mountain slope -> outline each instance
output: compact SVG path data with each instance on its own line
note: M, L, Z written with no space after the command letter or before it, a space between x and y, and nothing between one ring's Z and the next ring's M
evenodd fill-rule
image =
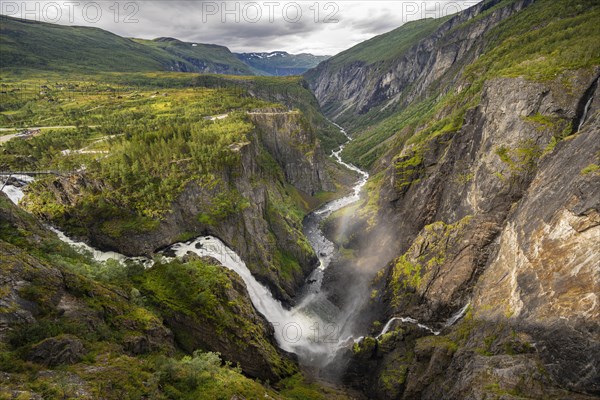
M328 59L331 56L317 56L305 53L299 54L292 54L282 51L277 51L268 53L237 53L236 56L244 63L266 75L285 76L296 75L300 75L309 69L315 67L321 62Z
M205 72L225 74L246 75L254 75L248 66L241 62L235 59L235 55L229 51L227 47L218 45L195 43L187 43L171 38L159 38L151 41L138 39L133 39L137 42L147 46L162 49L176 59L181 59L172 68L172 70L184 72Z
M337 223L344 239L339 245L354 251L355 257L331 271L330 280L350 269L370 267L372 279L361 315L374 315L361 323L375 336L386 321L392 321L386 336L364 339L347 356L351 359L344 381L381 399L531 398L536 399L590 399L599 394L600 368L596 355L600 349L597 294L600 286L598 242L600 235L599 203L600 127L600 38L598 1L486 1L441 23L434 32L403 48L399 57L392 47L388 61L336 63L335 56L305 75L330 117L352 129L354 138L344 153L348 159L370 168L373 173L363 204ZM438 337L406 320L391 317L411 317L441 333ZM454 315L465 317L457 325L446 323Z
M30 69L85 73L92 72L108 72L163 71L202 72L253 75L251 69L244 65L226 47L210 45L198 45L172 40L136 41L118 36L98 28L66 26L23 20L3 16L0 22L0 69L18 71Z

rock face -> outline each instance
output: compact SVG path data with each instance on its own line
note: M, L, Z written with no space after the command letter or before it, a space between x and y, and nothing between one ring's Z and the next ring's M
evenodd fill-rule
M417 352L424 338L411 343L405 339L370 358L377 361L367 376L367 387L380 386L389 376L391 368L401 369L406 374L401 383L395 380L393 395L381 392L380 398L483 398L492 390L526 394L534 398L560 398L565 390L593 394L598 394L600 334L598 294L600 287L600 218L600 175L589 165L598 165L600 150L599 102L595 100L590 104L590 114L578 133L550 149L551 138L577 120L579 104L592 98L588 88L594 88L594 99L598 99L597 71L580 71L576 79L585 82L577 93L565 94L556 81L545 84L530 83L520 79L502 79L488 82L479 106L469 112L459 132L430 140L424 148L407 148L387 171L380 199L380 224L388 222L392 232L388 245L396 247L398 256L377 285L384 294L379 298L388 308L382 320L394 315L409 316L443 331L444 336L429 344L426 352ZM444 328L444 322L467 303L471 303L469 320L455 328ZM555 124L542 128L523 116L540 114L554 118ZM419 153L420 163L404 163ZM360 355L352 357L359 365L364 354L361 346ZM398 244L396 236L408 239ZM483 385L487 390L471 389ZM406 357L415 351L417 358Z
M308 122L302 120L301 115L295 112L282 112L267 110L250 115L252 120L257 127L259 139L267 151L272 155L284 172L286 181L305 193L313 195L318 191L333 191L336 190L325 171L324 155L319 146L315 147L316 136Z
M600 176L596 173L582 174L587 165L598 160L600 125L596 115L574 139L558 145L554 156L543 161L539 171L523 198L509 216L499 240L499 248L475 288L473 305L476 317L485 320L498 320L509 314L509 321L531 335L550 375L565 387L580 392L600 393L600 362L597 356L600 352L600 306L598 299L600 292L600 214Z
M435 32L425 37L398 58L371 63L357 60L346 63L341 67L335 63L335 57L322 63L316 68L307 72L305 76L325 112L336 121L343 124L351 124L373 108L381 108L384 113L397 106L406 106L416 99L422 97L427 91L449 86L455 82L457 70L473 61L482 52L484 43L484 33L489 31L505 19L533 3L533 0L514 1L507 6L486 14L473 25L463 27L464 23L482 14L499 3L500 0L482 2L458 14L440 25Z
M115 237L106 234L101 228L101 220L84 227L88 237L84 238L97 248L110 249L132 256L152 253L179 240L183 236L210 234L218 237L239 254L259 281L267 285L275 296L285 302L291 302L298 288L303 284L305 276L314 268L317 258L303 236L301 221L285 214L280 205L290 202L291 194L286 185L291 185L307 195L335 189L325 169L325 158L315 134L300 112L268 109L255 111L248 116L257 127L248 142L238 144L229 150L239 153L241 162L231 168L222 171L218 178L222 184L212 186L193 181L189 184L173 203L171 212L162 219L158 227L149 232L141 232ZM98 191L109 190L102 182L90 181L84 174L58 178L45 188L53 193L58 202L76 208L82 190L88 187ZM205 221L198 219L199 215L211 209L218 196L236 191L241 199L249 200L241 211L217 221ZM279 252L287 254L296 261L296 265L287 275L283 275L281 261L273 256Z
M32 348L28 356L28 360L48 366L53 367L63 364L73 364L79 362L85 354L85 350L83 344L78 338L69 336L59 337L46 339L32 347Z
M481 105L467 113L465 123L459 132L440 136L422 146L405 148L392 167L388 168L380 202L384 221L393 221L394 237L403 237L409 239L400 243L390 243L400 254L408 250L406 246L412 242L412 246L404 259L406 263L397 267L396 272L410 264L427 265L421 273L423 279L417 291L430 314L447 307L458 310L467 300L459 294L464 287L473 284L485 266L490 253L494 249L490 245L501 231L511 208L522 197L534 178L538 160L550 158L553 154L543 155L555 135L567 128L576 117L578 105L587 88L592 86L596 80L596 72L582 72L580 79L586 81L579 93L569 97L554 84L529 83L521 79L501 79L488 82L483 92ZM541 127L526 117L533 115L545 115L557 122L550 127ZM415 166L407 164L405 159L414 159L416 153L422 161Z
M365 139L385 148L372 165L376 193L369 192L355 215L368 214L368 219L351 223L363 230L353 232L346 245L357 253L357 263L368 258L365 242L389 252L388 259L376 261L387 264L372 282L370 299L361 315L372 315L371 321L363 321L362 330L376 335L391 317L411 317L441 333L438 337L409 323L398 324L379 340L367 338L353 349L344 381L378 398L392 399L589 398L599 394L600 368L598 361L600 334L598 294L600 281L600 173L600 119L599 65L562 71L543 81L489 74L480 84L480 91L456 124L445 124L462 104L438 107L432 118L440 123L439 130L424 122L402 122L393 113L412 105L429 107L448 95L459 102L468 100L452 96L470 89L473 82L462 73L477 58L485 57L486 32L534 4L530 1L497 2L490 0L445 21L433 34L419 40L399 58L367 65L363 63L335 64L335 57L306 75L328 116L357 130L355 143ZM378 143L358 131L365 126L391 130L390 138ZM468 310L458 324L446 322L467 304ZM379 124L377 113L394 116Z

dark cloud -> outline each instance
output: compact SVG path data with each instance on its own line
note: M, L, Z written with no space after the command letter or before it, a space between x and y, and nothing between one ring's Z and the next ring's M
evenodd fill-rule
M79 1L77 6L69 6L70 1L45 1L27 2L1 0L1 13L34 19L63 24L94 26L125 36L149 39L166 36L192 42L222 44L235 51L261 51L284 50L294 53L301 52L311 52L317 54L334 54L371 37L393 29L408 21L455 11L475 4L479 0L463 1L322 1L174 1ZM56 19L56 4L62 7L61 19ZM101 8L101 16L95 20L97 8ZM119 10L116 14L115 4Z

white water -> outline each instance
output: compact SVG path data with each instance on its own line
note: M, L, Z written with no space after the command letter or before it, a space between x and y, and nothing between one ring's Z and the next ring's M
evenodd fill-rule
M386 324L379 335L376 336L376 339L380 339L384 335L391 329L392 325L395 321L400 321L404 323L408 323L416 325L420 328L428 331L434 335L438 335L441 333L438 331L436 331L429 327L423 324L419 323L419 321L415 319L408 317L392 317Z
M360 192L366 183L369 175L353 165L344 162L340 155L346 145L342 145L338 150L332 152L332 156L338 163L359 174L360 178L349 195L326 204L308 217L306 233L319 258L320 264L311 275L298 305L289 310L273 297L269 290L254 278L244 262L235 252L218 239L210 236L200 237L187 242L174 244L168 250L173 251L177 257L183 257L189 252L202 256L209 256L215 258L224 266L236 272L243 279L252 302L256 308L274 327L276 340L282 349L298 354L305 363L322 366L333 359L338 349L355 341L351 335L345 340L340 340L341 333L339 327L344 321L339 320L340 310L328 301L326 297L321 291L323 273L331 261L335 250L333 243L326 239L320 230L319 223L333 212L360 200ZM142 257L131 258L115 252L106 252L97 250L84 243L74 241L58 230L51 228L59 238L80 251L90 253L96 260L101 262L111 259L123 262L130 260L142 261L147 267L152 267L153 261ZM3 189L16 205L23 197L23 189L7 184ZM351 141L347 133L340 127L341 132ZM23 177L23 181L30 182L33 178ZM343 315L343 320L350 317Z
M305 224L305 233L309 240L319 259L319 265L309 277L296 306L288 310L278 300L274 299L270 291L253 277L243 260L231 249L218 239L210 236L202 237L187 242L173 245L168 250L174 251L177 257L182 257L189 252L202 256L209 256L215 258L224 266L236 272L244 281L252 302L257 310L273 325L277 342L282 349L298 354L304 363L311 365L324 366L334 358L337 350L354 342L353 337L340 329L349 316L341 315L341 310L331 303L321 291L321 287L324 271L329 266L336 247L321 233L319 223L333 212L360 200L360 192L366 183L369 175L353 165L344 162L340 155L344 148L343 144L338 150L332 152L332 157L339 163L349 169L358 173L360 177L350 194L340 199L328 203L307 217ZM341 131L350 141L351 139L340 126ZM348 337L344 340L339 339L343 333Z
M24 196L22 188L35 179L31 177L26 175L13 175L10 177L17 179L22 184L18 187L13 185L4 184L10 178L6 176L6 180L0 183L0 187L2 188L2 192L4 192L12 202L18 205L21 200Z
M140 262L147 268L151 267L155 261L145 257L128 257L119 253L108 251L103 251L95 249L85 243L75 241L65 235L64 233L57 229L49 226L48 228L52 231L57 234L58 238L64 242L70 245L78 251L85 254L90 254L95 261L104 262L110 260L114 260L123 263L127 261L133 261ZM2 192L4 192L14 204L19 205L19 203L24 196L23 187L34 180L34 178L26 175L13 175L12 177L20 181L20 186L10 185L0 181L0 187L2 187Z
M68 237L61 231L53 227L49 227L50 230L57 234L58 238L64 242L70 245L78 251L85 254L86 253L91 255L93 259L99 262L105 262L109 260L114 260L124 264L128 261L133 261L142 263L146 269L153 266L155 260L145 257L129 257L119 253L110 251L104 251L98 250L82 242L75 241Z
M414 324L425 330L426 330L437 336L440 334L440 331L436 331L430 327L420 323L416 319L409 317L392 317L386 324L379 335L375 338L379 339L388 332L390 331L394 322L399 321L405 323L409 323ZM453 325L465 315L471 303L469 302L454 314L445 322L444 326L449 327ZM363 338L361 337L359 340Z
M172 246L168 250L173 251L178 258L184 257L189 251L202 257L211 257L215 259L225 267L234 271L241 277L245 284L251 300L255 307L274 327L276 340L282 349L310 358L312 353L317 354L325 350L317 335L316 329L322 321L304 312L302 307L297 307L290 310L286 309L278 300L274 299L268 288L257 281L247 267L245 263L236 253L217 238L206 235L184 243L178 243Z
M578 127L577 130L577 132L579 132L583 126L587 118L587 116L589 112L590 107L593 101L594 97L592 96L585 105L583 114Z
M453 325L465 315L470 305L469 301L467 304L452 316L446 321L445 326L448 327Z
M320 215L324 218L333 212L351 204L359 200L361 191L367 182L369 175L367 172L362 170L351 164L344 162L340 156L346 145L346 144L340 146L337 151L332 151L332 156L338 163L360 175L360 179L354 186L352 194L331 202L313 213ZM352 139L342 127L334 123L340 130L348 140L349 143Z

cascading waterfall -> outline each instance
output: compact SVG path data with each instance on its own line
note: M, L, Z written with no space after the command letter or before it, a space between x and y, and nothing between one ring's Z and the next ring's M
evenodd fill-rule
M594 98L595 97L591 96L584 107L583 113L578 125L577 130L577 132L579 132L585 123L592 103Z
M270 290L256 280L242 259L219 239L211 236L200 237L184 243L175 243L161 254L173 254L177 257L182 257L191 252L203 257L208 256L214 258L224 266L234 271L243 279L253 304L260 313L273 325L277 342L282 349L297 354L305 364L322 367L333 359L338 349L353 342L352 332L340 332L339 328L350 316L341 314L340 310L327 299L321 288L324 272L332 260L335 250L333 243L326 238L319 227L321 221L336 211L359 200L361 191L368 179L368 173L342 160L341 155L345 145L341 145L338 150L332 152L332 156L338 163L359 174L360 177L350 194L327 204L306 217L304 230L319 259L319 265L309 277L296 306L289 310L273 297ZM141 262L147 267L152 267L153 260L142 257L128 257L115 252L107 252L96 250L84 243L73 241L57 229L51 228L59 238L80 251L90 253L98 262L112 259L122 262L130 260ZM2 189L16 205L24 197L21 186L6 184ZM34 179L24 176L16 178L24 185ZM342 127L338 126L349 142L352 140ZM339 340L344 335L347 339Z
M419 321L413 318L409 317L392 317L386 324L379 335L376 336L376 339L379 339L388 332L389 332L394 322L399 321L416 325L420 328L430 332L431 333L436 336L440 334L440 332L435 330L430 327L420 323Z
M464 317L464 316L467 312L471 303L469 301L465 306L458 311L447 320L445 324L446 327L449 327L453 325L459 320Z
M6 180L1 186L2 190L13 203L18 204L24 196L23 187L35 179L31 177L26 175L10 175ZM10 184L11 179L13 180L13 184Z
M394 322L399 321L416 325L421 328L437 336L442 332L436 331L432 328L426 325L422 324L417 320L413 318L409 317L392 317L385 325L380 334L376 336L376 339L380 339L384 335L390 331L392 327ZM449 327L453 325L464 316L467 312L471 303L469 302L449 318L447 320L444 325L444 327ZM357 340L358 342L362 337Z
M177 243L160 253L166 260L171 255L180 258L191 252L202 257L212 257L225 267L234 271L241 277L245 284L251 300L256 309L273 325L277 342L282 349L297 354L305 365L323 367L333 360L338 350L361 340L363 336L355 338L354 332L344 331L345 322L352 317L351 312L344 312L329 301L321 289L325 270L330 264L335 252L335 245L325 237L320 227L320 223L334 212L359 200L361 191L367 182L369 175L355 166L342 160L341 154L345 147L345 143L330 155L340 164L357 173L359 178L350 194L326 204L306 217L304 224L304 232L319 258L319 265L308 278L295 307L287 309L273 297L269 289L257 281L242 259L219 239L211 236L199 237L183 243ZM51 227L60 239L69 244L79 251L90 254L96 261L103 262L111 259L124 263L130 261L140 262L147 268L152 267L154 260L144 257L128 257L118 253L97 250L84 243L75 241L66 236L63 232ZM22 188L32 181L31 176L13 176L12 184L7 181L2 187L2 191L17 205L24 196ZM380 334L375 338L379 339L390 330L396 321L414 324L436 336L440 333L410 317L393 317L385 325ZM469 303L446 321L446 326L450 326L465 315ZM349 141L352 140L342 127L336 124Z

